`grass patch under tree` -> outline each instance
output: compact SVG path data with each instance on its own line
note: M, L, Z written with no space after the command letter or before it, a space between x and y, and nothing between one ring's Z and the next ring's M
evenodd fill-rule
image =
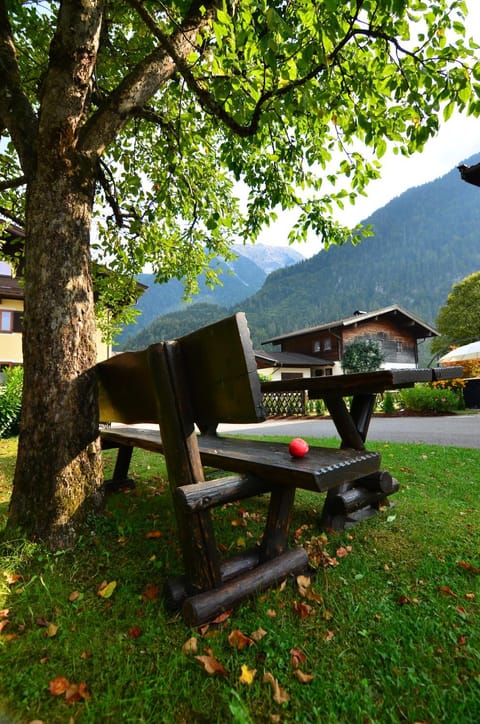
M105 517L90 520L76 548L54 554L19 537L0 536L2 571L0 582L0 710L14 721L75 722L337 722L476 722L480 720L480 637L479 608L480 529L478 451L434 446L374 443L383 456L383 463L402 483L393 508L347 532L321 534L316 526L324 496L299 491L291 537L308 549L316 573L306 591L293 580L244 603L224 621L195 631L163 609L162 588L166 578L181 571L180 555L162 458L135 450L131 469L138 489L108 496ZM266 500L259 499L214 510L228 552L251 546L261 531L259 520L266 512ZM0 440L0 515L6 517L17 440ZM205 669L219 663L217 674ZM113 454L105 453L108 466Z

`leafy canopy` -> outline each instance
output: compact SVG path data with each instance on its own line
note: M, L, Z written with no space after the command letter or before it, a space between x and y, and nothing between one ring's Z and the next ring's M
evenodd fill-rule
M464 39L464 0L352 0L340 3L335 0L243 0L239 2L200 2L141 0L110 0L105 5L101 41L80 143L91 135L101 114L112 108L121 114L121 90L136 77L147 86L158 49L167 50L175 64L175 72L124 119L125 123L102 150L97 179L97 222L92 244L96 257L113 268L134 275L150 262L160 281L173 276L186 279L191 290L199 273L218 256L228 257L232 240L255 239L262 227L275 218L276 210L300 207L300 216L289 238L300 240L312 229L325 244L344 241L346 231L332 220L333 211L363 193L369 181L379 176L380 160L389 144L404 155L419 150L438 129L439 114L447 118L455 107L478 115L480 108L479 91L480 63L475 61L476 46ZM16 49L21 87L36 114L41 107L42 79L46 73L59 2L0 1L2 23L10 23ZM0 126L7 142L0 147L0 210L9 219L21 223L25 207L21 183L25 166L15 137ZM185 55L172 40L186 19L199 16L197 39ZM212 282L215 275L214 265L207 273ZM371 148L370 160L363 148ZM245 189L246 203L239 190Z
M475 272L452 286L451 291L445 303L441 308L436 320L436 326L441 335L432 341L432 352L441 353L446 353L451 345L460 346L480 339L480 272Z

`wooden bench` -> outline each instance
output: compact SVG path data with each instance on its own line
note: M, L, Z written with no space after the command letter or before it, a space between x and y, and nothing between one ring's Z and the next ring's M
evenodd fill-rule
M296 487L323 492L358 479L367 481L379 476L380 455L363 450L312 448L304 458L292 458L285 444L221 437L216 434L218 423L261 423L264 419L261 390L247 323L242 312L176 340L155 344L142 351L123 353L97 365L99 388L99 414L101 423L121 423L128 426L143 423L158 423L158 429L144 429L136 427L106 426L100 430L103 448L119 448L113 477L109 484L113 488L131 484L128 473L132 450L137 447L165 455L186 575L169 582L166 593L169 605L180 608L187 623L194 625L210 620L253 593L269 587L289 574L299 572L307 567L307 555L303 548L288 549L288 539ZM216 543L210 511L216 506L262 494L269 494L269 504L262 541L258 547L230 560L221 561ZM204 465L239 474L205 481Z

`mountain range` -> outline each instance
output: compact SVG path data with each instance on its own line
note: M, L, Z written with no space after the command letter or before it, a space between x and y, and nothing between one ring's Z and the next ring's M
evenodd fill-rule
M262 244L252 245L234 244L232 249L238 257L230 262L222 261L218 262L219 283L212 288L206 284L204 274L199 279L199 292L190 303L184 300L184 283L176 278L162 284L156 284L154 274L140 274L137 280L148 288L135 305L139 313L136 323L124 329L116 341L120 348L130 347L131 335L136 335L159 317L182 310L188 312L196 305L216 305L227 308L240 302L260 289L268 275L275 270L297 263L304 258L300 253L288 247L270 246Z
M194 304L166 316L162 316L128 339L128 348L139 348L156 340L176 337L198 326L239 310L246 311L254 345L258 347L262 341L289 331L343 318L358 309L369 311L396 303L429 324L433 324L440 308L445 302L453 284L480 269L480 189L462 181L456 168L447 174L429 183L411 188L368 217L362 224L371 227L373 235L355 244L350 242L322 250L313 257L272 271L255 291L242 299L223 302L217 297L214 304ZM469 159L466 164L475 163L475 159Z

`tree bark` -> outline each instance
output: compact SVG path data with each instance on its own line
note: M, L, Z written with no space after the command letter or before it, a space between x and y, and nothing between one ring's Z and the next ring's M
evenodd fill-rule
M85 515L100 508L103 500L100 446L98 439L98 411L94 367L96 362L94 301L90 265L89 238L98 160L78 150L78 136L89 106L91 77L95 66L104 2L100 0L86 0L82 4L66 0L61 5L57 29L50 48L49 69L42 87L38 126L29 166L26 204L25 275L25 304L23 337L24 381L21 428L13 492L10 505L10 525L19 526L31 536L42 539L52 548L57 549L73 544Z
M10 521L45 541L54 549L73 544L80 523L90 511L98 510L102 502L102 476L100 451L97 439L98 417L93 368L96 362L94 306L89 254L89 233L95 174L72 169L67 159L54 160L50 154L48 163L43 156L29 190L27 207L24 336L24 386L23 413L13 493L10 506Z

